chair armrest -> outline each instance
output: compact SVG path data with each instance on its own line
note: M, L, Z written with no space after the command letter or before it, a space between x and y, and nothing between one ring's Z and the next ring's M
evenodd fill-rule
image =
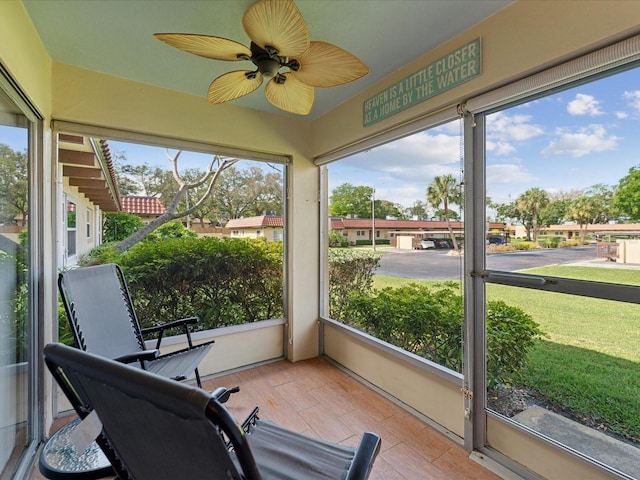
M236 393L240 391L240 387L238 386L229 389L222 387L218 387L211 393L213 397L215 397L217 401L221 403L225 403L229 398L231 394Z
M197 317L188 317L182 319L170 321L156 326L144 328L141 330L143 334L150 333L161 332L165 330L170 328L182 326L191 325L198 323L201 320Z
M197 317L188 317L181 319L167 322L161 325L141 329L141 334L159 332L156 344L156 349L160 349L161 344L165 330L175 327L182 326L187 337L189 349L193 348L193 344L191 338L191 331L189 326L197 323L201 320Z
M139 361L139 362L153 360L159 357L160 352L157 348L152 350L148 350L138 351L134 353L124 355L114 359L119 362L127 364Z

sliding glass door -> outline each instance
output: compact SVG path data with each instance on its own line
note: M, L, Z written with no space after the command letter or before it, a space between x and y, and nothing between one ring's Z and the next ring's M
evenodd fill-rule
M30 257L32 251L29 231L32 223L29 189L30 166L29 127L30 123L6 93L0 87L0 479L15 478L24 467L22 460L26 458L29 447L35 444L34 413L34 400L33 327L34 323Z

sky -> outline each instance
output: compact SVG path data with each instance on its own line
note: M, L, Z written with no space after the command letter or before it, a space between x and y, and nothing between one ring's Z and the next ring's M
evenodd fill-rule
M612 186L628 173L630 167L640 165L640 67L492 114L487 118L487 195L496 203L508 203L530 188L537 187L553 193L575 189L582 190L599 183ZM376 198L388 200L410 208L417 200L425 201L427 187L436 175L451 174L460 179L460 122L456 120L449 123L329 164L329 192L342 183L370 186L376 189ZM141 163L170 168L165 149L118 142L109 140L112 154L125 153L128 163ZM0 128L0 141L23 152L25 145L23 129ZM180 160L179 167L205 169L212 156L185 151ZM246 164L260 164L247 161L235 165L240 169Z
M487 194L495 203L509 203L530 188L538 187L552 193L582 190L599 183L614 186L628 173L630 167L640 165L640 68L625 72L492 114L487 119L486 139L487 151ZM343 183L369 186L376 189L376 198L389 200L409 208L417 200L426 201L426 188L436 175L449 174L460 179L460 122L456 121L419 133L333 163L329 165L329 191Z

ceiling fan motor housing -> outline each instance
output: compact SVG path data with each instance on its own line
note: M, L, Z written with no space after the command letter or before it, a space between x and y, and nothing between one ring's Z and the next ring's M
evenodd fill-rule
M258 71L266 78L271 78L275 76L282 65L280 59L277 54L278 53L276 49L268 46L264 49L252 42L251 45L251 50L252 54L251 61L258 67Z

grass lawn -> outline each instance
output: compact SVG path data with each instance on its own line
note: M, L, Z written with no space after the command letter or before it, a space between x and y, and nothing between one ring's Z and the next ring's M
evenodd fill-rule
M500 299L529 313L548 336L539 340L530 355L530 363L522 378L522 383L536 391L545 398L589 424L640 443L640 305L609 301L493 284L487 284L487 299ZM640 270L585 267L552 266L527 270L526 273L608 282L640 285ZM410 283L416 283L436 286L442 282L389 277L374 276L374 288L396 287Z

